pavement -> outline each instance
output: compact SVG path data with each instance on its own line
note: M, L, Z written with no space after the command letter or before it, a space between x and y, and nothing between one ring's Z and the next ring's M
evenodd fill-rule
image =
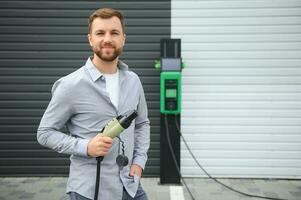
M67 178L65 177L0 177L0 200L69 200L69 197L65 193ZM264 179L218 179L222 182L228 185L244 192L262 196L267 196L280 199L295 200L301 200L301 180L286 180ZM261 198L253 198L241 195L229 190L210 179L206 178L185 178L185 180L196 200L255 200ZM142 185L148 196L149 200L192 200L184 186L174 185L163 185L159 184L159 178L142 178L141 181Z

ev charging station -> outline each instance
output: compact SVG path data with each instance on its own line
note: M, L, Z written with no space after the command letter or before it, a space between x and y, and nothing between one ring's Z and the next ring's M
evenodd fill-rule
M180 127L181 99L181 72L182 68L181 49L181 39L161 39L160 43L161 47L160 53L161 58L160 61L156 61L155 68L161 69L160 80L160 127L161 125L160 132L160 184L181 184L180 165L180 134L175 122L176 119Z
M181 184L180 161L180 142L181 135L180 131L181 97L181 71L184 66L181 57L181 39L161 39L161 60L156 61L155 68L157 69L161 69L160 78L160 126L161 124L160 133L160 184ZM255 195L240 191L225 184L213 177L205 170L195 158L189 148L184 138L182 139L186 147L202 171L211 179L230 190L245 196L276 200L288 200L286 199ZM183 182L192 199L195 199L184 180L183 178Z

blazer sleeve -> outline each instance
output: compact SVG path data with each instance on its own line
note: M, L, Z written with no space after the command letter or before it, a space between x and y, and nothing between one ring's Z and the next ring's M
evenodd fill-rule
M64 82L61 79L54 83L52 90L52 97L48 106L40 122L37 132L37 141L42 145L49 148L54 150L60 153L71 154L83 156L87 156L87 147L89 140L68 135L62 132L63 127L66 125L67 121L71 118L73 113L72 106L72 94L70 90Z
M145 166L148 156L146 155L150 145L150 123L148 117L148 110L143 88L141 83L139 79L140 89L140 93L138 107L137 109L138 115L135 121L134 143L134 147L133 164L139 165L143 170Z

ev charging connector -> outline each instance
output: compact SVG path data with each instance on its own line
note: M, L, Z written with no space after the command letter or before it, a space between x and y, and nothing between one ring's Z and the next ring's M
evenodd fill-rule
M175 118L180 126L181 100L181 73L183 66L181 55L181 39L161 39L160 43L161 47L161 56L160 60L155 60L155 68L161 70L160 77L160 111L161 115L160 126L161 124L160 131L160 184L180 184L181 179L178 167L180 166L180 134L174 122ZM172 153L169 147L170 142L172 147L173 151ZM165 123L167 119L169 123ZM168 129L170 131L165 131ZM170 141L167 140L170 138ZM175 161L177 164L176 166Z
M120 115L108 122L103 128L100 133L101 134L104 136L106 136L112 138L112 139L119 136L122 132L130 126L132 122L137 116L138 115L136 110L132 110L122 115ZM104 158L103 156L96 158L97 162L96 179L95 187L94 200L97 200L98 198L99 187L100 181L100 167L101 163Z

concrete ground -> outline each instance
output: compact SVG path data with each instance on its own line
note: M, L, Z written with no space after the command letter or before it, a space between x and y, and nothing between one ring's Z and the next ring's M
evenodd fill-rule
M67 200L69 199L65 192L67 177L0 177L0 200ZM244 192L258 195L291 200L301 200L301 180L274 180L252 179L219 179L224 183ZM196 200L247 200L260 199L258 198L251 198L237 194L216 183L212 180L205 178L185 178L186 181ZM160 178L142 178L141 182L150 200L189 200L191 199L184 187L180 186L162 185L158 184Z

